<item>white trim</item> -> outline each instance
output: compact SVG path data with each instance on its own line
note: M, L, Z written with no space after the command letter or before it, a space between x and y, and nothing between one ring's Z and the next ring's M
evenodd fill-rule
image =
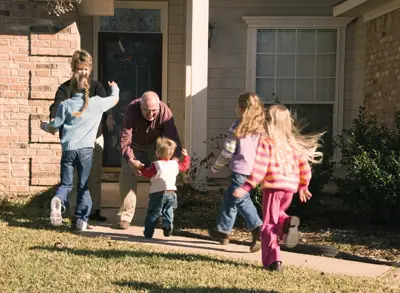
M335 17L343 14L365 3L370 0L348 0L344 2L337 5L333 7L333 16Z
M355 17L340 17L336 18L328 16L314 17L300 16L302 17L292 16L244 16L241 18L245 21L249 28L278 28L282 29L291 28L295 29L310 28L317 28L321 29L332 28L338 29L336 28L346 27Z
M378 17L386 14L398 9L400 9L400 0L396 0L381 6L375 9L371 10L367 12L363 15L364 22L367 22L374 19Z
M207 100L208 94L207 90L208 74L208 43L209 21L209 0L186 0L186 46L185 50L186 60L185 103L185 144L188 150L191 155L195 154L197 158L204 158L207 154ZM198 176L192 184L199 189L207 188L205 182L207 171L203 168Z
M336 65L335 101L300 101L284 102L288 104L333 104L333 137L342 133L343 125L344 86L345 56L346 25L355 18L312 17L242 17L244 21L248 24L247 33L247 78L246 82L247 90L255 90L256 80L256 59L257 37L257 29L284 29L288 28L297 29L307 28L312 29L320 29L329 28L337 30ZM340 159L338 152L335 156L335 160ZM264 104L269 104L269 101Z
M161 22L161 31L163 39L162 58L162 101L167 102L168 89L167 85L168 79L167 80L168 64L168 2L148 2L126 1L116 1L115 8L122 8L145 9L155 9L160 10ZM93 75L94 79L98 80L98 33L100 30L100 16L95 16L93 22L93 57L94 61L93 68Z

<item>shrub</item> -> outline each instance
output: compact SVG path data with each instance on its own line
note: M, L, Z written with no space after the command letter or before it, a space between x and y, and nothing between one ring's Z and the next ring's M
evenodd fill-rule
M387 125L378 122L375 116L366 116L365 109L361 107L358 118L354 120L352 128L344 131L342 135L338 137L338 146L341 150L343 158L342 162L346 169L346 175L344 179L338 179L339 193L343 198L345 203L352 211L355 220L373 224L390 224L399 223L400 215L400 113L397 113L395 127L391 130Z

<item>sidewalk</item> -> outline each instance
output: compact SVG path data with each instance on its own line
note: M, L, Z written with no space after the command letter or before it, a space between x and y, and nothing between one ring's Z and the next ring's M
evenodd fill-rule
M108 222L94 224L93 229L80 233L86 236L107 236L114 240L127 241L134 243L140 243L146 245L152 245L170 250L177 250L187 253L210 254L217 255L231 259L233 258L256 262L261 265L261 252L253 253L249 253L249 247L243 245L231 244L224 246L218 244L214 241L177 236L165 237L163 235L162 230L157 229L153 239L149 240L143 237L143 227L138 223L143 223L145 219L139 219L139 214L133 224L138 226L132 226L127 230L123 230L112 228L112 223L117 223L116 209L103 209L103 211L108 218ZM378 265L332 258L281 251L284 265L288 265L299 266L314 269L326 273L340 274L354 276L378 277L393 271L391 266Z

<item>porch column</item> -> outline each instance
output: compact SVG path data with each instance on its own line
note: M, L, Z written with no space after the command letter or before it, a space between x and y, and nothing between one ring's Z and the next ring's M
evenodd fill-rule
M186 76L185 131L185 144L190 154L198 158L204 158L207 153L207 90L208 68L208 34L209 12L209 0L187 0L186 3L186 64ZM206 170L202 170L197 178L205 183ZM205 185L200 182L196 182L197 188L205 189Z

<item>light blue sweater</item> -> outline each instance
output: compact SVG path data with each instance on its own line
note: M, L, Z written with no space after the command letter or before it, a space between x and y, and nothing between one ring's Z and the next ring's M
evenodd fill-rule
M90 147L94 147L94 143L99 125L102 118L103 113L113 107L119 101L119 90L118 86L112 86L112 91L110 96L104 98L97 96L91 97L89 100L88 106L80 117L73 117L72 113L80 111L84 103L83 94L79 93L75 94L70 98L60 103L58 107L56 116L54 120L48 124L46 131L48 131L50 126L58 130L62 125L63 127L61 142L63 152L64 151L73 150Z

